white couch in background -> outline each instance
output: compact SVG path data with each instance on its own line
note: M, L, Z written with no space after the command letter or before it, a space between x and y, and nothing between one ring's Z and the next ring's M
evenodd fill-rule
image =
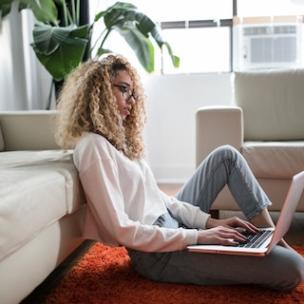
M286 70L284 71L269 71L234 73L234 86L235 106L227 107L205 107L198 109L196 117L196 164L198 165L207 154L219 145L230 144L239 150L248 162L255 175L273 203L269 209L275 211L280 210L288 189L292 176L300 171L304 170L304 70ZM238 210L237 206L226 186L214 203L214 209L225 210ZM296 211L304 211L304 197L303 195Z
M76 170L72 160L72 151L61 150L56 144L53 137L55 111L28 111L24 112L0 112L0 244L0 304L14 304L18 303L46 278L82 241L81 236L81 225L84 209L84 201Z

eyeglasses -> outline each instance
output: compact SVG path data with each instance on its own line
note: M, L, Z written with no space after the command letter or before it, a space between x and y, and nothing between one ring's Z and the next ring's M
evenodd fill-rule
M132 97L135 101L139 98L138 97L133 89L132 92L128 87L128 86L123 85L113 84L114 87L118 88L118 89L122 94L124 97L127 103L128 102L129 102Z

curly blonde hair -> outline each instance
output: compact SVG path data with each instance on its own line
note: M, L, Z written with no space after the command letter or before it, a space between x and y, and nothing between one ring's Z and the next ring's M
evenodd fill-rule
M82 64L69 75L60 93L58 105L57 125L55 136L57 143L63 148L73 148L83 132L91 132L99 134L103 136L119 150L123 152L129 159L137 159L143 156L144 148L142 137L142 132L146 117L145 113L143 89L138 75L136 71L124 57L116 55L109 55L101 60L90 60ZM112 91L112 79L122 70L127 71L133 83L134 91L137 97L135 102L127 118L123 120L119 112L115 96Z

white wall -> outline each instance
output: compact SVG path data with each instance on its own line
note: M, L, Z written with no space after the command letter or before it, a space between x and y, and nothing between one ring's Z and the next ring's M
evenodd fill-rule
M1 73L0 78L0 110L11 110L16 109L21 110L25 110L27 101L23 98L26 91L25 75L23 51L23 37L20 30L22 25L21 22L21 18L17 11L12 9L10 16L3 21L0 34L0 43L1 47L0 62Z
M145 76L143 83L146 90L148 102L147 108L148 114L148 121L145 135L149 161L156 178L160 182L167 182L178 183L183 182L190 176L194 169L195 165L195 113L197 108L210 105L228 105L232 104L231 74L227 73L213 73L209 74L150 75Z
M51 79L50 75L38 60L30 44L33 40L32 35L32 30L34 23L34 19L32 13L27 10L23 10L21 14L17 10L16 2L10 14L4 19L0 31L0 43L1 47L0 56L0 110L18 110L45 109L48 102L48 96L50 91Z

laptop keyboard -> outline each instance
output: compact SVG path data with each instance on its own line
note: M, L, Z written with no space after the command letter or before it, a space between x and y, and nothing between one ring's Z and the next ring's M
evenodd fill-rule
M254 234L246 234L247 239L248 239L247 241L236 246L236 247L249 248L259 248L269 236L270 235L271 235L273 231L269 230L265 230L261 229L258 233Z

